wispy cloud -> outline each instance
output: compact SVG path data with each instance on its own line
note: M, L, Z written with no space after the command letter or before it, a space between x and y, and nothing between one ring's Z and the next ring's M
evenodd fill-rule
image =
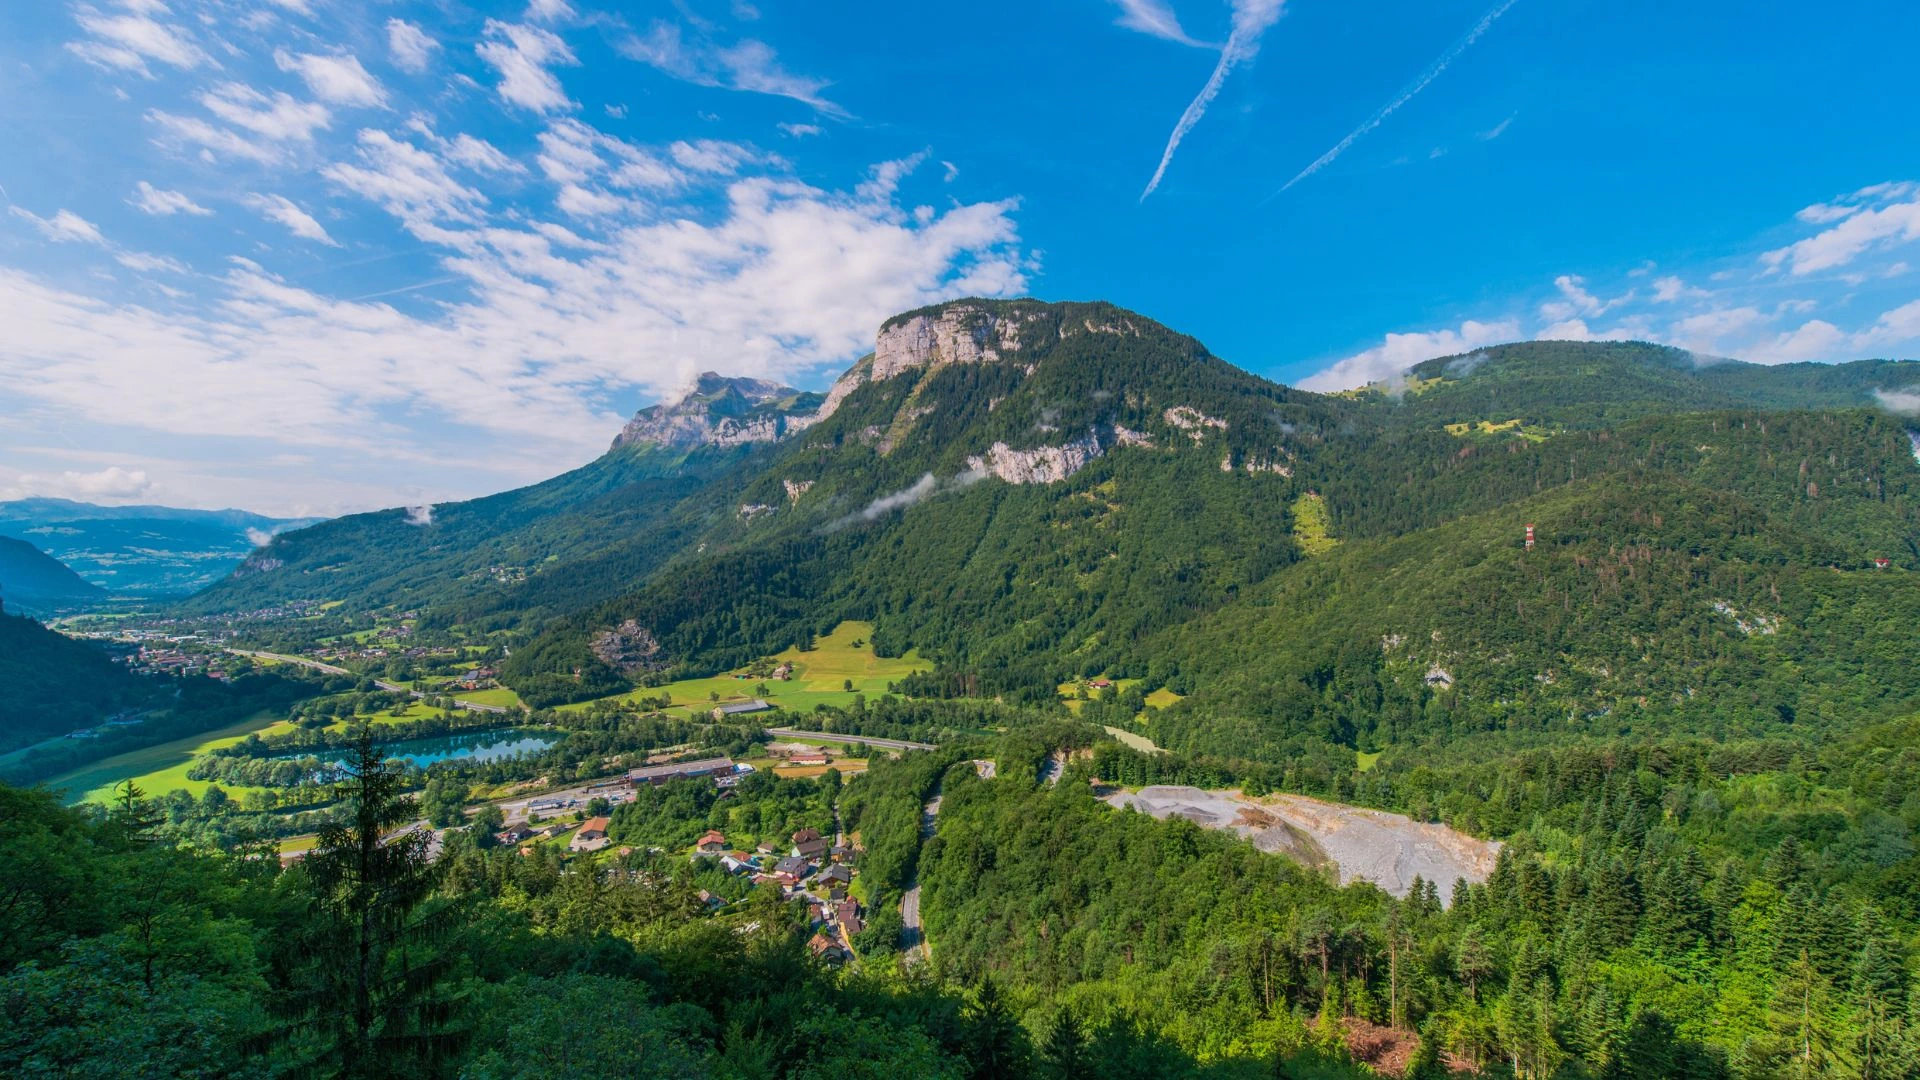
M431 61L433 53L440 48L440 44L427 34L417 25L398 18L392 18L386 23L389 52L395 65L410 73L417 74L423 73Z
M475 47L477 55L499 73L498 95L507 103L541 114L572 110L578 106L567 95L550 67L578 65L577 59L562 39L547 30L489 19L485 25L485 39Z
M106 244L105 239L97 226L67 209L60 209L50 218L43 218L16 205L9 208L11 213L31 223L48 240L59 243L75 242L99 245Z
M1486 13L1476 25L1398 95L1285 184L1269 198L1284 192L1332 162L1360 139L1378 127L1393 113L1421 92L1444 72L1448 66L1486 33L1497 19L1506 13L1519 0L1504 0ZM1506 127L1503 122L1488 138L1496 137Z
M355 57L349 54L294 54L282 49L274 52L275 64L283 71L297 73L316 97L331 103L354 106L375 107L383 105L386 99L385 90Z
M284 196L256 194L247 198L246 203L263 216L284 226L297 237L311 240L330 246L339 246L320 223L307 212Z
M139 182L133 195L129 200L132 205L149 215L168 216L183 213L194 216L207 216L212 214L211 210L194 202L190 197L178 191L158 189L145 180Z
M1116 21L1117 25L1179 44L1214 49L1216 45L1194 39L1180 26L1176 15L1165 0L1112 0L1121 11Z
M1158 165L1140 197L1142 203L1159 185L1181 142L1200 120L1233 69L1256 55L1263 35L1280 17L1285 0L1233 0L1232 30L1209 79L1182 114L1171 133Z
M645 35L628 37L615 43L616 50L630 59L640 61L678 79L698 85L772 95L802 102L825 114L845 118L846 110L822 96L829 80L792 73L783 66L772 47L761 41L746 38L725 47L684 33L679 25L656 19Z

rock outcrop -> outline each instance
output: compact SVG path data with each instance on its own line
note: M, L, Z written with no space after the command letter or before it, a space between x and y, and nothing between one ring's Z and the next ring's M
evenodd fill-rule
M599 660L624 674L663 669L667 663L667 657L662 646L652 632L632 619L627 619L616 627L605 630L594 636L590 643L590 649Z
M816 420L820 396L764 380L726 377L710 372L701 375L691 390L679 400L652 406L637 413L614 441L613 446L651 446L679 450L708 446L724 447L774 441L804 429Z
M985 455L975 455L968 458L969 468L975 472L993 476L1011 484L1041 484L1057 482L1073 475L1111 448L1119 446L1152 446L1151 438L1142 433L1117 426L1107 429L1095 429L1081 437L1061 445L1015 450L1004 443L995 443Z

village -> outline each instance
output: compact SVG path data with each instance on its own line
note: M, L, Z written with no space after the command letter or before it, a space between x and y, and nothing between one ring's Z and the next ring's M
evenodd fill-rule
M802 828L781 839L762 839L748 847L734 844L721 829L707 829L683 854L694 863L715 868L755 889L776 889L783 900L805 904L812 934L806 946L811 954L830 964L856 959L852 939L866 928L863 906L853 891L859 846L845 837L830 839L814 828ZM617 859L628 859L641 849L632 845L613 846L614 809L633 800L636 789L689 781L711 782L726 800L730 789L757 771L753 765L720 756L633 768L622 778L597 784L573 794L589 796L577 822L542 815L567 813L580 805L580 798L546 796L510 806L521 819L492 834L501 846L518 845L521 856L532 857L543 843L558 844L563 836L570 859L607 852ZM827 751L792 743L782 751L785 761L802 768L824 767L833 761ZM701 887L697 898L709 912L718 913L742 902ZM680 855L658 847L648 847L647 855Z

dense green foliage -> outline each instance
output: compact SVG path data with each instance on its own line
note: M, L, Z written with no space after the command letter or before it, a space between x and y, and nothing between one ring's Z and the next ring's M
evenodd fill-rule
M0 608L0 680L7 690L0 700L0 748L9 749L96 723L122 710L150 706L160 699L165 683L135 677L100 647L50 631L31 618L9 614Z

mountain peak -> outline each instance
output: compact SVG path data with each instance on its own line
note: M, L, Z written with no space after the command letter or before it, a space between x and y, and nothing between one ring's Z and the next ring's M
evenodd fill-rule
M728 446L774 441L807 425L822 397L771 381L745 377L729 377L710 371L702 373L681 397L641 409L614 440L613 447L652 446L685 451L703 446Z

